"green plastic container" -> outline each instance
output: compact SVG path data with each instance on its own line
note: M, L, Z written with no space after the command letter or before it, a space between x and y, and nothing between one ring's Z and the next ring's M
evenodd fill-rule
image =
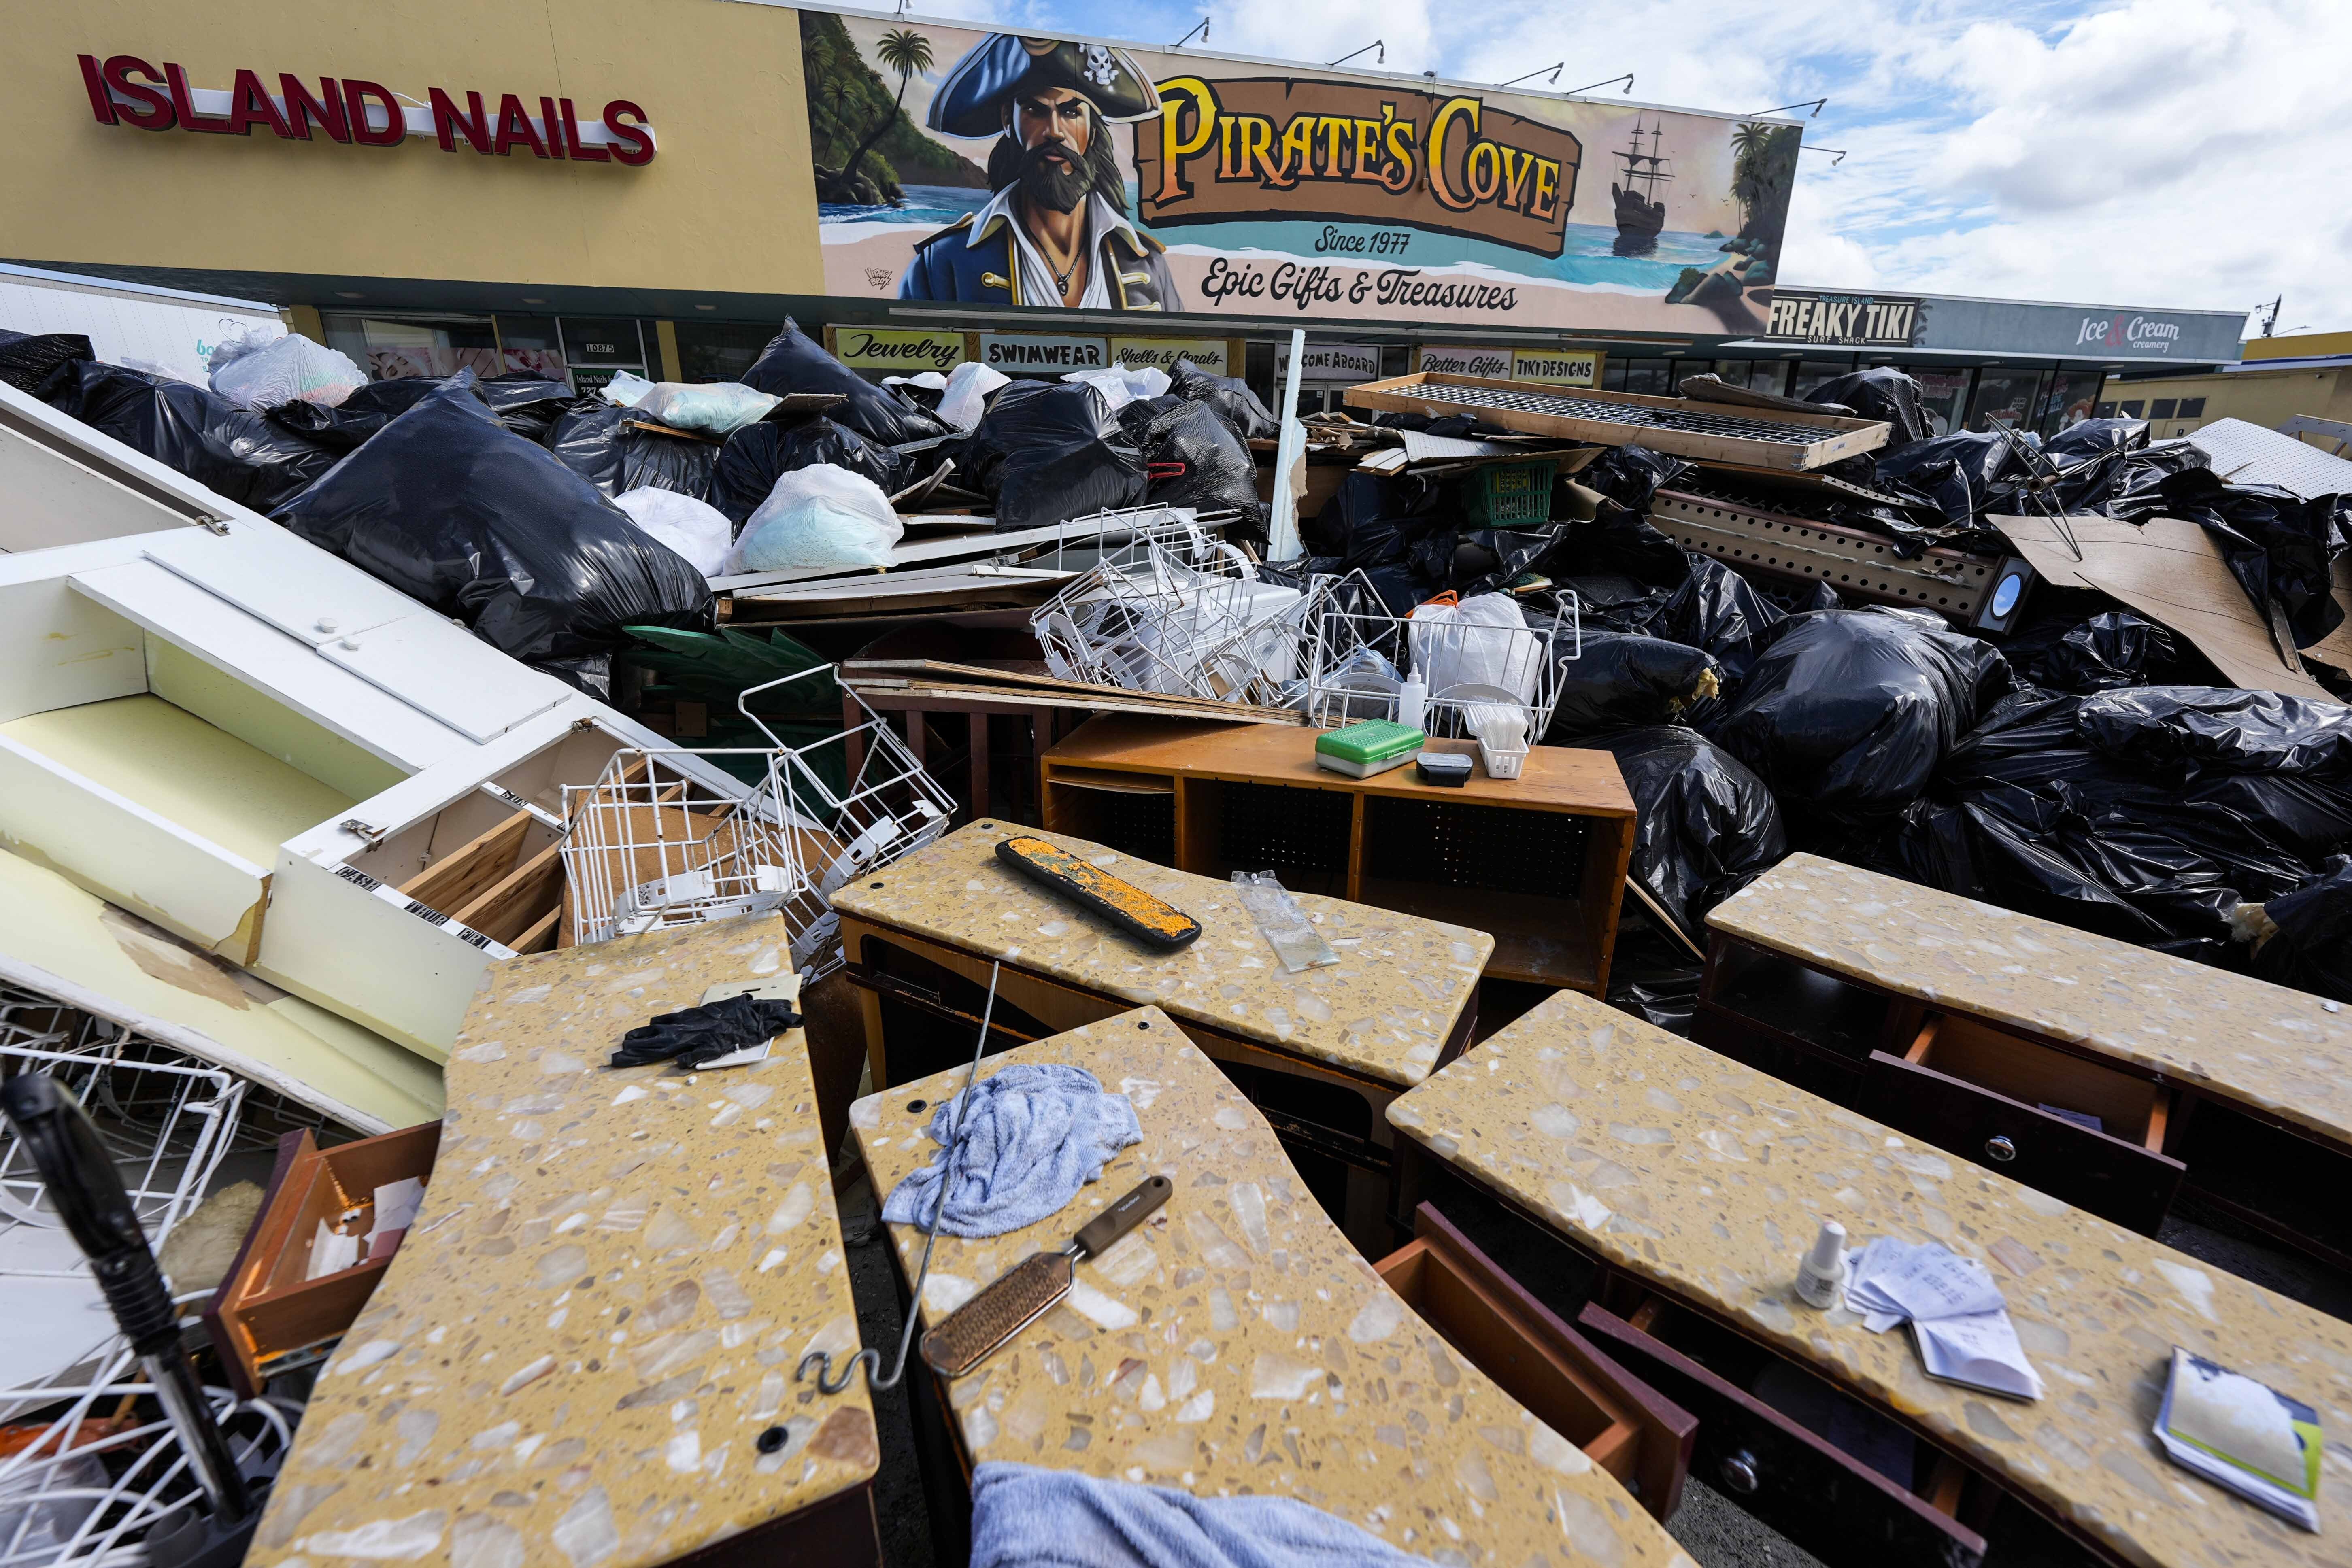
M1427 739L1423 730L1389 720L1371 720L1321 733L1316 741L1316 760L1319 766L1354 778L1368 778L1412 761L1423 749Z
M1547 461L1490 465L1475 471L1471 479L1468 509L1472 519L1486 526L1508 526L1546 521L1549 518L1556 462Z

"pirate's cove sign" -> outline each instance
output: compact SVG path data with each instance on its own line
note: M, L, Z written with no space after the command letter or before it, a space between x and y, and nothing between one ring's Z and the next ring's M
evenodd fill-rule
M1406 93L1349 83L1254 78L1218 81L1181 75L1158 81L1158 121L1138 128L1136 162L1142 217L1157 228L1243 217L1300 218L1392 225L1471 235L1538 255L1559 256L1582 153L1579 140L1564 130L1486 106L1476 97ZM1359 256L1384 255L1382 235L1359 235L1334 249Z

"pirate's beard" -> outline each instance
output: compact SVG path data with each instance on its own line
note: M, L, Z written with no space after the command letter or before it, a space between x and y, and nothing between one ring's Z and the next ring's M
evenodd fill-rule
M1059 213L1070 212L1085 200L1094 182L1085 157L1063 141L1053 139L1024 151L1019 166L1019 184L1024 198L1037 205ZM1048 154L1057 154L1064 162L1057 163L1049 160Z

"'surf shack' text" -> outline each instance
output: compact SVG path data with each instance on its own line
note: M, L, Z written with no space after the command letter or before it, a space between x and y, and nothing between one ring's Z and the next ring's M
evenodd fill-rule
M1475 97L1401 93L1345 83L1256 78L1210 81L1192 76L1160 80L1160 119L1137 126L1136 155L1143 215L1154 226L1252 217L1359 221L1470 235L1547 256L1558 256L1582 150L1565 130L1486 106Z

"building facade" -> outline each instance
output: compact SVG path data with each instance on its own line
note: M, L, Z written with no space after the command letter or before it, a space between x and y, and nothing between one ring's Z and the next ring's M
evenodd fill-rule
M1309 411L1368 377L1444 368L1661 393L1697 370L1796 395L1856 365L1896 362L1923 379L1939 424L2055 426L2096 406L2102 379L2150 360L2187 367L2234 360L2237 318L1782 287L1780 249L1802 130L1796 122L1086 39L1024 39L947 22L731 0L394 0L357 10L257 0L198 13L153 0L31 9L16 19L0 67L20 145L1 176L0 262L281 305L290 326L342 350L380 376L533 371L593 388L624 371L664 380L732 380L790 316L870 375L905 374L979 358L1016 374L1192 359L1272 391L1294 327L1310 334L1301 375Z

